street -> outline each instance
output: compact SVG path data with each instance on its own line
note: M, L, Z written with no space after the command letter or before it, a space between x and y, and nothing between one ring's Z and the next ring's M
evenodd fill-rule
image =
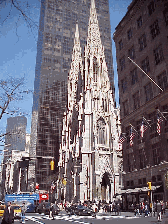
M55 220L53 220L47 215L40 214L36 213L26 213L26 224L31 224L36 223L40 224L51 223L62 223L91 224L99 224L103 222L110 223L118 223L129 224L134 223L138 224L142 223L144 224L149 223L153 224L158 223L168 224L168 211L166 211L166 213L162 218L162 222L158 222L156 217L150 217L139 216L135 217L133 212L123 212L118 216L117 216L113 213L99 213L96 215L96 219L95 217L87 216L77 216L73 215L69 216L65 211L60 211L59 215L55 216ZM20 220L14 220L16 224L20 223Z

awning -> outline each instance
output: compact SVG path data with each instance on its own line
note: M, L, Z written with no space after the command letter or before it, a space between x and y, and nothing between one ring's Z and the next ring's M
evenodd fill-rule
M120 194L124 194L124 193L128 194L132 193L145 192L149 191L149 188L147 187L141 187L143 188L139 188L129 189L121 190ZM157 185L159 186L152 186L152 191L154 191L160 187L162 185Z

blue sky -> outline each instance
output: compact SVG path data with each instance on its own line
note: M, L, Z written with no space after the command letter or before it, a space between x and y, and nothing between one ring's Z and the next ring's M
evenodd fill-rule
M0 79L3 79L9 76L12 76L17 78L25 76L25 84L24 88L32 90L34 89L35 65L36 61L37 45L38 30L38 26L40 11L40 0L28 0L30 7L31 5L31 10L28 12L33 20L37 22L37 27L31 31L27 26L24 20L19 15L18 11L14 9L8 19L3 23L2 23L6 17L9 13L10 9L10 4L1 4L0 7L0 57ZM131 0L109 0L110 15L111 29L111 37L112 37L116 27L123 17L127 11L127 7L131 2ZM31 116L33 100L33 94L29 93L22 101L13 103L12 106L16 108L20 108L22 112L27 112L27 133L30 133L31 129ZM115 87L116 91L115 95L116 97L116 101L118 104L119 99L117 69L115 47L114 41L112 44L114 76ZM0 128L0 132L3 133L5 132L7 121L7 115L4 115L0 121L1 123ZM5 1L8 2L8 0Z

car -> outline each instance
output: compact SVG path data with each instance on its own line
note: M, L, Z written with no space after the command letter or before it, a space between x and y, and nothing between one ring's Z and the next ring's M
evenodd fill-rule
M2 217L4 213L5 207L5 205L0 205L0 217Z
M21 219L21 207L18 205L11 205L11 206L14 210L14 219Z
M85 216L86 215L90 215L94 216L95 214L93 210L93 209L87 207L82 205L77 205L75 209L74 208L74 213L77 215L81 215Z

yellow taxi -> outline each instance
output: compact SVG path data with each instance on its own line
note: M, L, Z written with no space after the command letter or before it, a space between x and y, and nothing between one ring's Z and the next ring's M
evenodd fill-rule
M5 205L0 205L0 217L3 216L5 208Z
M14 213L14 219L21 219L21 207L18 205L11 205L12 209L13 207Z

